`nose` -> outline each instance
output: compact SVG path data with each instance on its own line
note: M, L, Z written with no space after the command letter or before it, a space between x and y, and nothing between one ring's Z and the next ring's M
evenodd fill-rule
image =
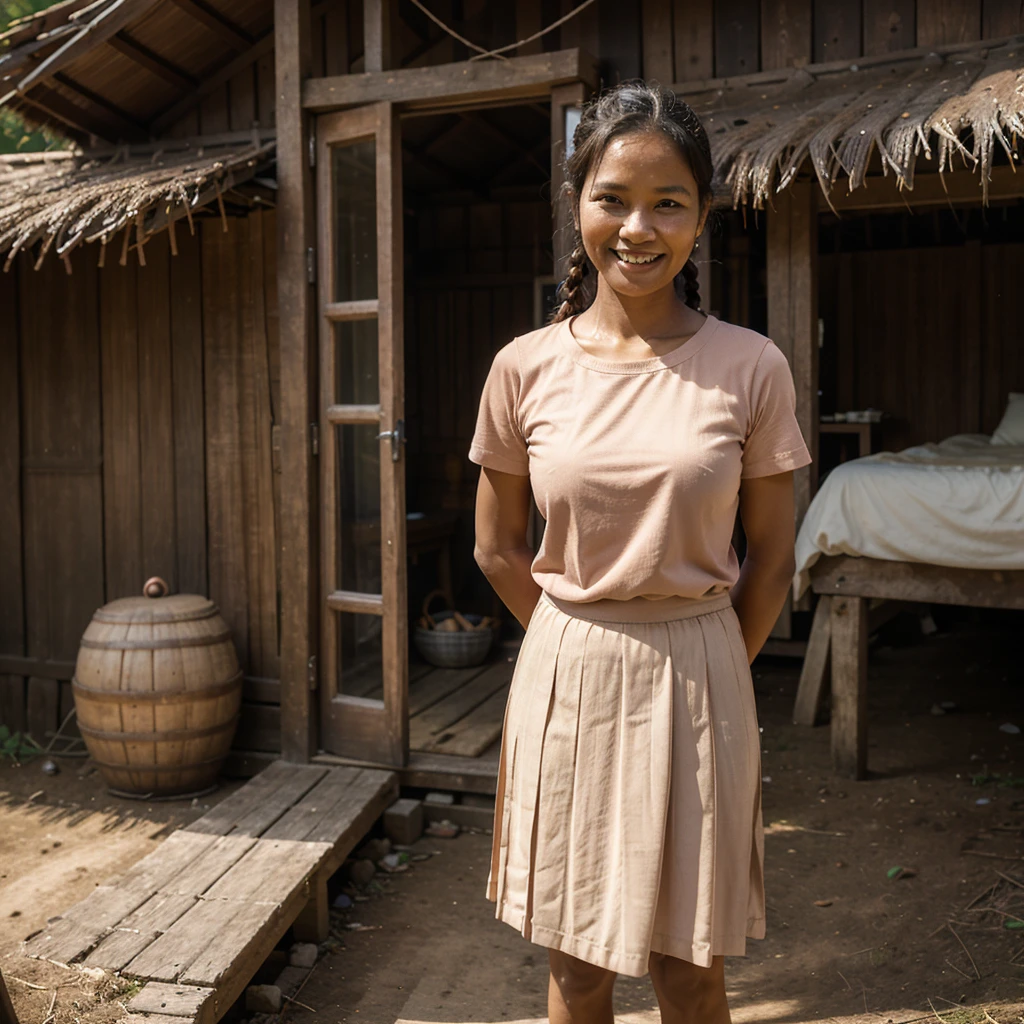
M653 227L647 212L641 207L636 207L628 213L620 228L620 234L624 241L636 243L651 239L654 235Z

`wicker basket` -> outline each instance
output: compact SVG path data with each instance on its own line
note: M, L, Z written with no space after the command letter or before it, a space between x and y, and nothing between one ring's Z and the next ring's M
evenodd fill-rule
M445 631L417 626L414 632L414 644L421 656L432 665L442 668L464 668L479 665L484 661L492 645L495 631L491 628L469 631ZM442 595L436 590L425 599L423 612L424 618L433 623L441 622L454 616L454 611L446 610L431 614L428 607L434 598ZM482 616L469 614L463 617L475 626L482 622Z

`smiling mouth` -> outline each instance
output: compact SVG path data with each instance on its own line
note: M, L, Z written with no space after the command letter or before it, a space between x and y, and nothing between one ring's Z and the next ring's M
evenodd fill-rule
M662 254L644 254L632 253L620 250L612 250L620 261L634 265L643 265L652 263L661 258Z

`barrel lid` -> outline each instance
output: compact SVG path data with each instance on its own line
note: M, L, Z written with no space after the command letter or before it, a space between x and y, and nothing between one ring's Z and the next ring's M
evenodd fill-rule
M164 623L202 620L218 614L218 608L211 600L201 595L181 594L166 596L168 586L157 577L146 582L144 593L151 596L127 597L112 601L97 610L93 617L94 621L113 623Z

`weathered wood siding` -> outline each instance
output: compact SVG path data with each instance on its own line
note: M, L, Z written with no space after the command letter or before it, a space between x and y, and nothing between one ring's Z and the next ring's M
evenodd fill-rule
M36 270L23 258L0 283L0 494L0 723L31 732L41 742L71 706L70 681L82 631L98 606L115 598L139 594L146 577L162 575L174 591L204 593L217 602L228 623L246 675L246 706L236 746L250 746L249 721L260 718L262 704L278 700L278 492L274 440L279 380L274 213L256 213L246 218L201 220L195 237L178 227L179 256L171 256L166 233L146 243L144 267L133 252L122 268L111 245L103 268L97 268L98 247L83 247L73 254L71 275L51 256Z
M842 253L821 256L821 312L825 322L822 381L824 408L847 409L880 408L888 415L879 435L883 449L895 450L961 433L992 433L1002 415L1009 391L1024 391L1024 373L1019 318L1014 311L1014 294L1024 276L1024 244L986 244L968 240L966 244Z
M475 425L477 400L496 351L518 334L534 329L534 277L551 274L551 206L545 201L508 201L419 208L409 239L411 269L407 279L406 351L406 406L409 439L408 478L408 506L411 511L455 510L461 514L454 551L454 589L469 606L492 599L480 573L472 562L473 508L479 470L466 459Z

